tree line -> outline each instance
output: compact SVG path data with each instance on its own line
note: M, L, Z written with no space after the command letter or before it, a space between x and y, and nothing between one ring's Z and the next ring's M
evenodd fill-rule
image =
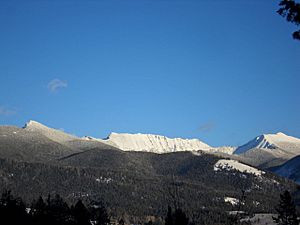
M53 196L49 195L45 200L41 195L38 199L33 200L30 205L26 205L22 198L13 196L11 192L5 190L2 194L0 200L0 224L7 225L106 225L111 224L111 220L106 209L101 202L90 201L87 207L80 199L74 204L70 206L61 196L57 194ZM218 217L205 211L205 210L199 214L201 218L196 221L190 218L185 211L178 207L173 209L169 206L166 214L162 221L159 222L155 221L147 221L143 224L148 225L164 224L167 225L187 225L204 224L208 225L213 224L240 224L225 212L220 212L220 217ZM119 221L115 221L115 224L125 225L125 221L121 218Z
M77 225L107 225L110 221L106 208L99 202L91 202L88 207L80 200L77 201L75 205L69 206L60 195L56 194L55 196L48 195L47 199L44 200L41 196L36 200L31 203L30 207L26 207L26 205L20 197L14 197L10 191L3 191L0 201L0 223L6 225Z
M4 191L1 196L0 203L0 223L6 225L108 225L111 221L107 211L101 202L91 201L87 206L79 199L76 204L69 206L61 196L57 194L53 196L48 195L47 199L43 199L41 196L31 203L30 207L26 207L26 205L20 197L14 197L10 191ZM163 222L164 225L174 225L217 224L232 224L230 225L250 224L250 222L245 221L241 222L241 218L235 216L231 216L223 212L222 216L222 221L218 218L205 213L204 210L201 214L201 219L196 222L192 220L187 215L181 208L176 208L173 210L169 205L168 210ZM274 221L275 222L280 225L299 225L300 220L297 213L295 205L290 192L286 191L280 195L280 200L276 208L277 216L273 217ZM119 221L115 223L125 225L123 218ZM149 220L145 225L151 225L156 224Z

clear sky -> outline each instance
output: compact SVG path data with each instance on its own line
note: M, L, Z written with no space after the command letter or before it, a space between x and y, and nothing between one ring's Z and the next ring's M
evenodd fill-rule
M161 134L171 137L198 138L213 146L224 145L239 145L262 133L272 133L280 131L300 138L300 41L292 40L292 32L297 28L289 24L276 13L279 1L273 0L204 0L144 0L72 1L62 0L36 1L22 1L0 0L0 124L23 126L27 120L32 119L79 136L88 135L96 137L106 137L110 132L147 133Z

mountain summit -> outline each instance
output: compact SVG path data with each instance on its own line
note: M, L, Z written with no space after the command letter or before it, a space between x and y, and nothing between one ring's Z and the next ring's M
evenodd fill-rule
M29 120L25 125L23 128L23 129L27 131L39 133L54 141L59 142L59 143L71 141L75 139L78 139L78 137L66 133L61 130L57 129L51 128L45 125L33 120Z
M238 147L234 153L239 159L248 164L258 167L266 169L273 167L278 166L284 163L290 159L300 154L300 139L287 135L281 132L274 134L265 134L258 136L244 145Z
M138 133L139 134L119 133L113 133L108 136L107 141L111 142L120 149L126 151L141 151L148 152L163 153L181 151L190 151L205 150L209 150L213 148L198 139L196 139L169 138L161 135L148 134L144 134Z
M300 149L300 139L290 136L287 135L281 132L279 132L275 134L265 134L258 136L244 145L241 146L237 148L234 154L241 154L246 152L252 149L270 149L268 150L277 149L281 149L285 150L289 152L293 152Z

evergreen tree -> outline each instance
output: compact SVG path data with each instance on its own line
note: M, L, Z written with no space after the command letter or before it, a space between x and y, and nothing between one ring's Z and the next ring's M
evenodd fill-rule
M280 5L281 8L277 11L280 15L286 18L288 22L290 22L298 26L300 25L300 3L296 3L294 0L282 0L279 5ZM300 30L293 32L293 38L296 39L300 40Z
M82 202L83 201L79 200L72 209L72 213L74 218L74 221L75 225L90 225L90 216L89 212L85 206Z
M188 225L189 221L189 219L184 212L180 209L176 209L173 216L174 216L174 225Z
M47 211L47 217L48 219L47 224L51 224L60 225L70 224L72 220L70 209L67 203L57 194L52 200L50 196L48 196L46 211Z
M32 222L34 225L38 225L47 224L47 216L46 205L42 197L40 196L38 200L33 202L31 205L31 209L30 214L32 218Z
M172 212L172 209L169 205L167 215L165 219L165 225L187 225L189 223L189 219L183 211L179 208Z
M298 221L294 203L290 194L289 191L285 191L284 193L280 195L280 201L278 206L276 209L278 216L273 218L276 223L280 225L298 225L299 223L299 219Z
M1 224L20 225L28 224L29 221L29 217L26 212L26 208L25 204L22 200L21 198L14 198L10 191L4 191L1 197L0 202L0 218Z
M94 225L106 225L110 223L110 219L107 212L106 208L103 206L101 202L93 202L90 208L91 216L91 220L92 220Z
M123 219L121 218L118 223L120 225L125 225L125 223Z
M167 215L165 219L165 225L173 225L172 209L170 206L169 207L168 205L168 210Z

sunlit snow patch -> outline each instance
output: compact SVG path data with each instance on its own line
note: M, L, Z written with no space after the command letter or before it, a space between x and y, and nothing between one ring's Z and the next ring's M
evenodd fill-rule
M235 160L224 159L220 159L214 166L214 171L216 171L227 170L227 171L235 169L236 170L241 171L239 172L244 172L253 174L257 176L261 176L261 175L266 173L264 172L252 167L241 163Z
M108 178L104 177L101 176L100 178L96 178L96 182L100 183L104 183L108 184L108 183L112 182L112 178Z
M229 197L225 197L224 200L224 202L229 203L234 206L239 204L239 200L235 198Z

